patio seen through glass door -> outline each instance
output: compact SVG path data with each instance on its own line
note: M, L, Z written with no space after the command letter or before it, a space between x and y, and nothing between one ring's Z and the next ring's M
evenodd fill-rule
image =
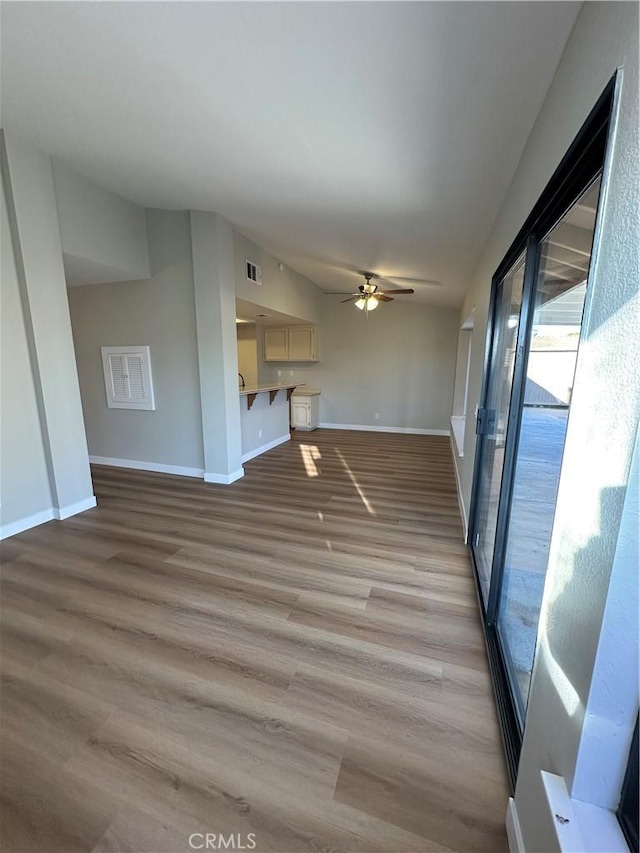
M530 239L526 249L494 287L492 319L483 407L478 412L477 480L471 542L487 623L494 626L517 718L523 727L536 644L536 640L576 365L600 185L598 176L540 241Z

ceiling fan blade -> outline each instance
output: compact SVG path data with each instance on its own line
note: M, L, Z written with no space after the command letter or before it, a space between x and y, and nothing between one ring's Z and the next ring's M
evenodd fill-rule
M323 296L324 295L333 295L331 296L340 295L357 295L352 292L343 292L334 291L330 292L324 292Z
M395 296L399 294L411 294L415 293L414 289L409 288L407 289L399 289L388 291L383 292L383 295L392 294Z
M379 300L377 301L387 302L394 301L393 298L383 293L377 293L375 297Z
M341 300L341 304L344 303L354 301L360 298L360 295L354 295L349 298L344 300Z
M410 276L381 276L380 278L385 281L392 283L412 283L430 286L442 286L442 282L434 280Z

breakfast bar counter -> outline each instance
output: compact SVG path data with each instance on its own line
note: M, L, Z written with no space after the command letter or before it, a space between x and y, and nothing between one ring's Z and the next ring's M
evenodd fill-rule
M267 384L247 386L239 388L240 404L242 451L242 463L246 462L285 442L290 440L289 399L297 386L293 383L286 384ZM241 398L246 398L246 406Z
M239 395L247 397L247 409L251 409L255 400L257 395L265 392L269 392L270 404L274 401L279 390L286 390L286 398L288 402L297 385L289 383L290 384L279 384L271 385L267 384L248 386L241 386L239 390Z

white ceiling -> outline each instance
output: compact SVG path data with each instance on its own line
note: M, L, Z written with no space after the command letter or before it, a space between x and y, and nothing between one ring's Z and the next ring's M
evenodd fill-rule
M444 287L416 286L416 298L440 304L459 304L546 93L581 3L535 2L118 2L2 2L2 124L105 186L144 206L216 210L243 232L324 289L352 290L355 276L343 270L369 269L387 275L439 280Z

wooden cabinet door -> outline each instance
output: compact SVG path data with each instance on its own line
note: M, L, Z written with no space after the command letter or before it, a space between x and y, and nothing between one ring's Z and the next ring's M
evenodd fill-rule
M310 425L310 407L307 402L303 403L297 402L294 400L291 407L292 415L292 426L300 428L308 428Z
M288 359L294 361L308 361L315 360L315 328L292 327L288 329L289 335L289 352Z
M266 328L264 331L264 361L279 361L288 360L288 338L287 329L275 328Z

